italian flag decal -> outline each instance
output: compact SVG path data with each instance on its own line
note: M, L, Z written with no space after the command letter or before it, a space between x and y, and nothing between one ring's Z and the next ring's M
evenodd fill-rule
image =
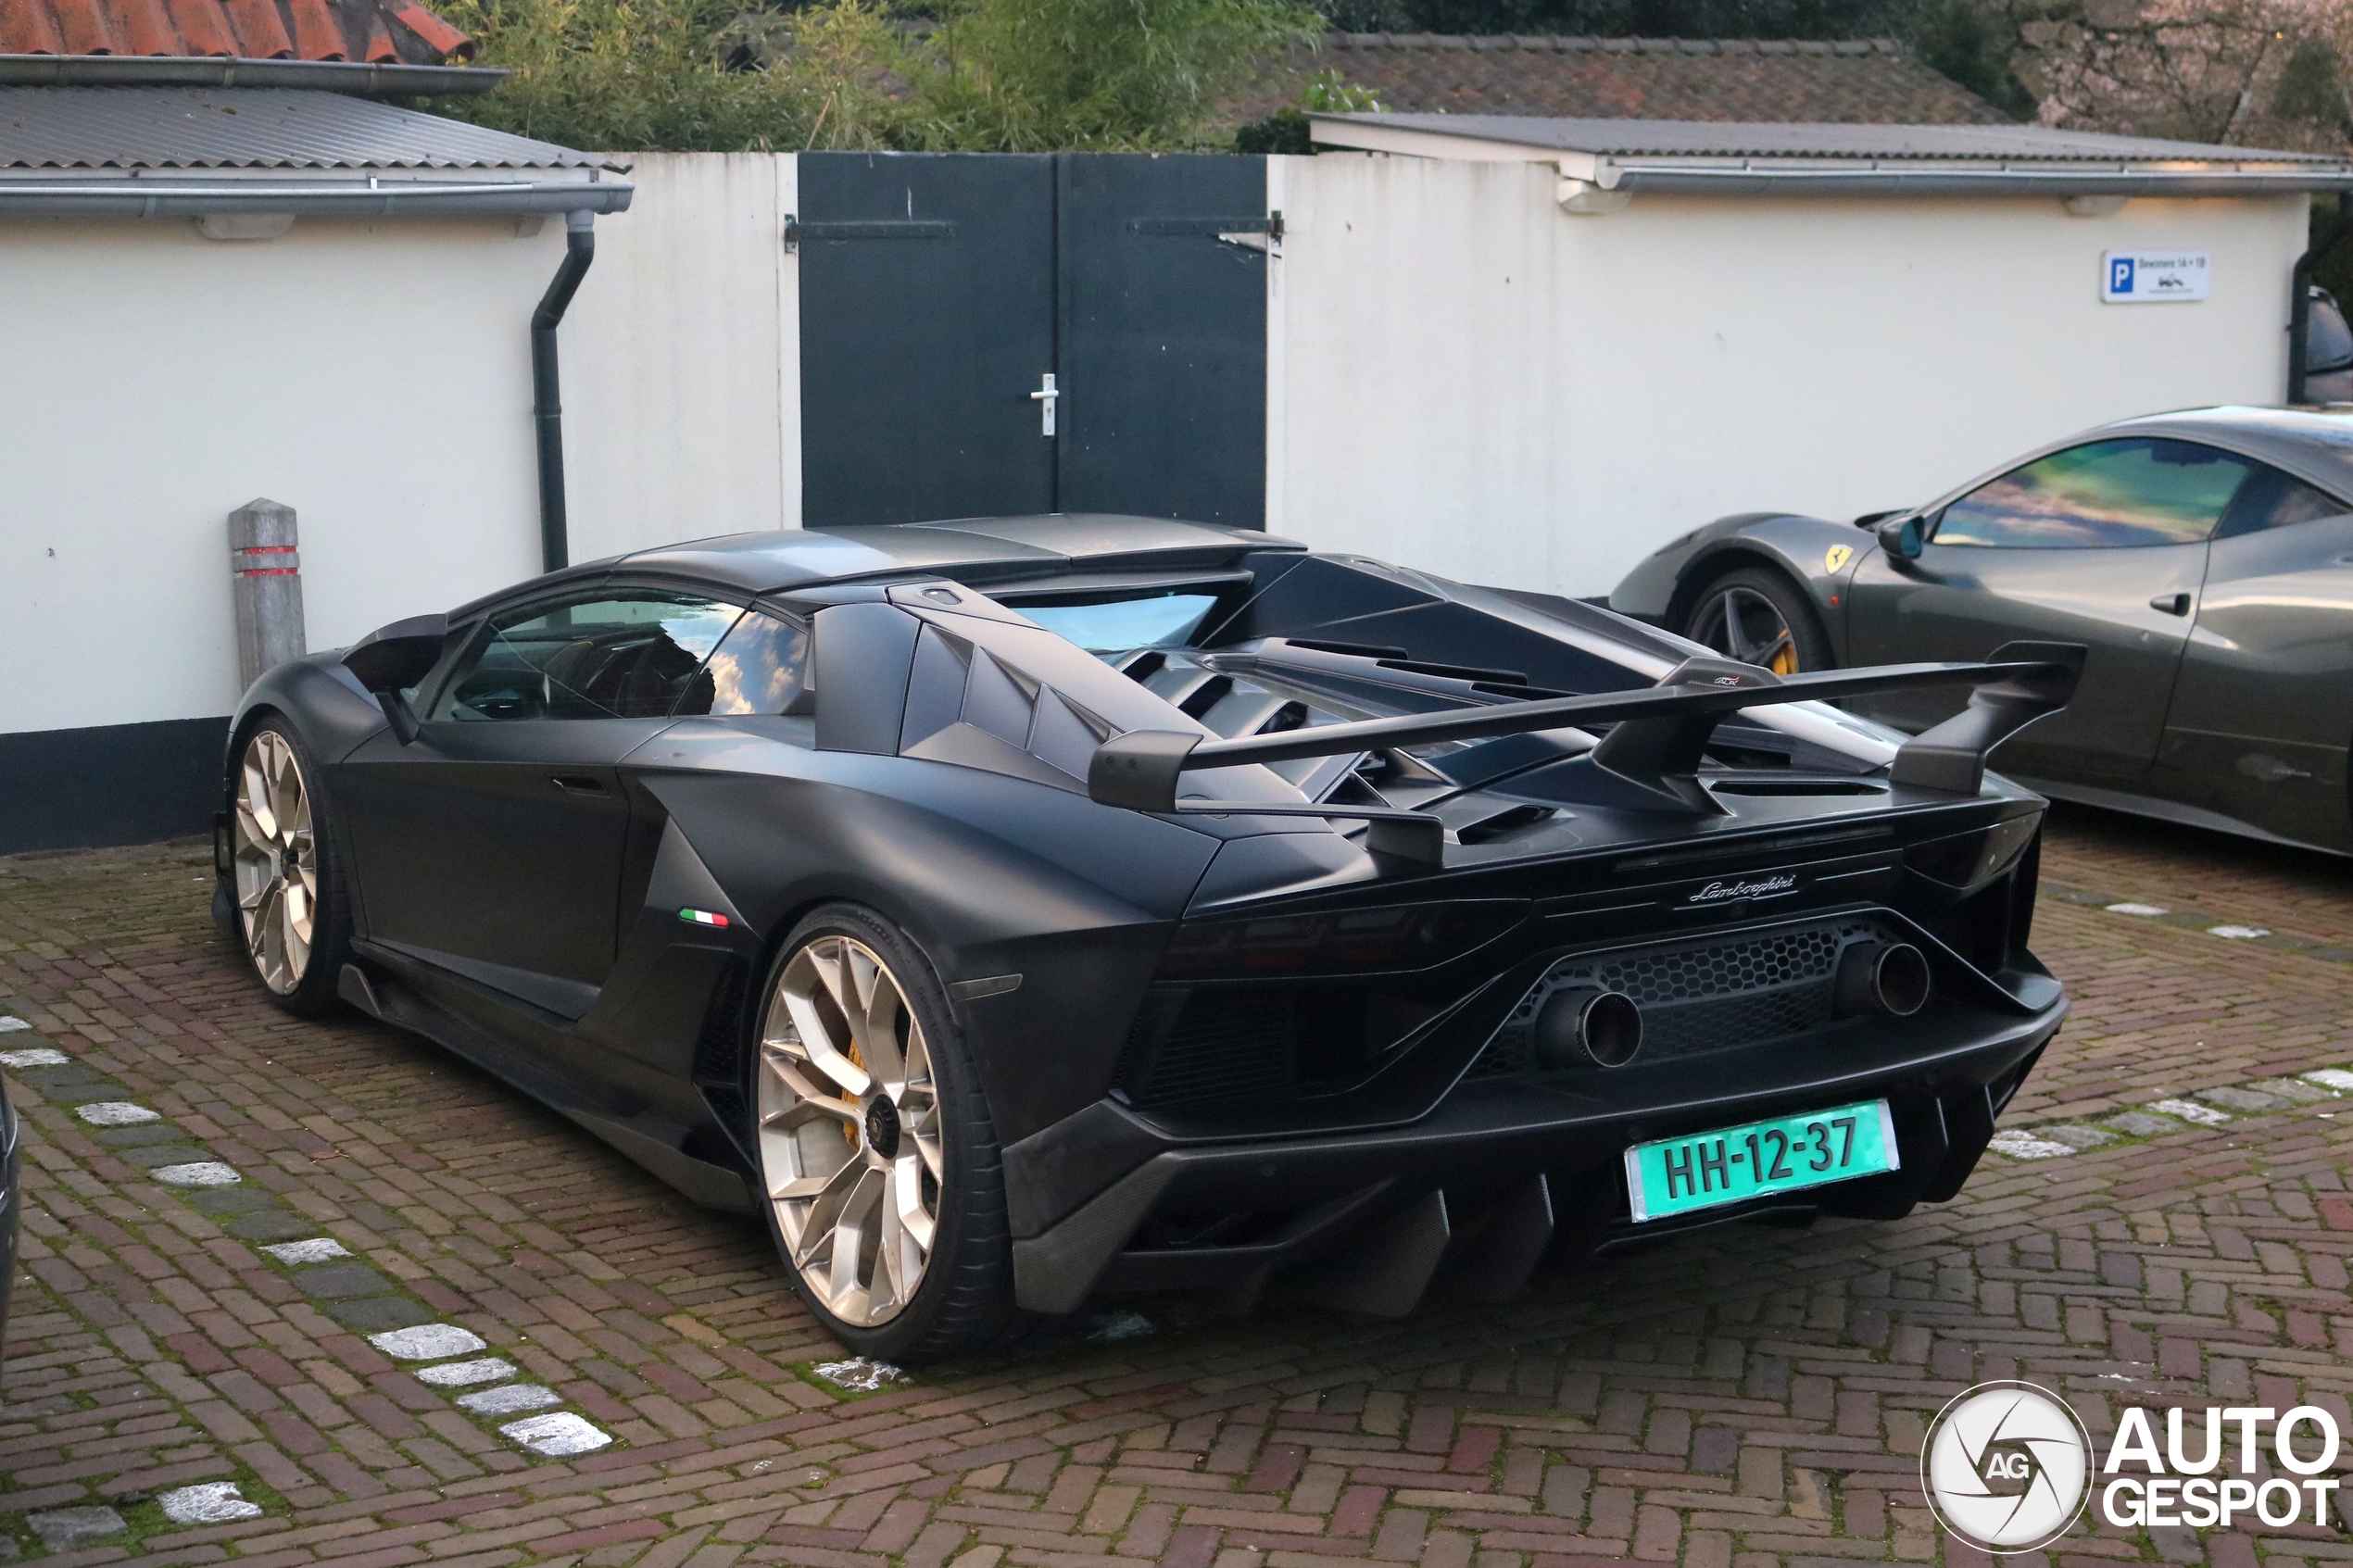
M726 916L720 913L692 909L682 908L677 913L683 922L713 927L726 927L731 923Z

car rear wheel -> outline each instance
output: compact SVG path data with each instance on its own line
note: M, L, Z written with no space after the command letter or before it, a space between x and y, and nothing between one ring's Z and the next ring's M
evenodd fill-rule
M1017 1332L1032 1320L1013 1307L1011 1248L1000 1160L989 1116L946 997L923 953L898 929L855 905L821 908L792 932L769 979L753 1067L759 1173L768 1223L799 1294L824 1329L854 1352L892 1361L975 1351Z
M339 1007L335 985L348 955L349 918L331 806L319 791L320 769L307 746L288 723L272 715L249 734L231 782L231 864L238 929L252 971L276 1004L296 1016L318 1016Z
M1694 596L1684 619L1683 634L1727 657L1785 675L1835 667L1828 635L1801 589L1781 572L1764 567L1744 567L1713 579Z

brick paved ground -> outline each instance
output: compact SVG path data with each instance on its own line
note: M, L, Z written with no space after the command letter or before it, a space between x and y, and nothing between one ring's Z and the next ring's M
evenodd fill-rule
M1915 1481L1923 1423L1970 1381L2020 1374L2061 1388L2098 1433L2129 1403L2324 1405L2353 1431L2353 1311L2347 1306L2353 1104L2267 1081L2353 1062L2353 868L2086 813L2061 812L2051 838L2037 947L2074 988L2079 1011L2007 1124L2097 1147L2039 1161L1990 1158L1961 1198L1894 1224L1735 1229L1546 1274L1508 1311L1438 1305L1400 1324L1339 1321L1277 1303L1238 1323L1165 1298L1136 1302L1156 1331L1124 1342L1064 1341L858 1399L809 1371L836 1353L797 1309L754 1225L694 1209L582 1133L431 1047L369 1023L294 1024L258 1000L205 919L208 869L194 846L0 860L0 1012L29 1021L0 1050L57 1048L69 1064L10 1070L30 1124L25 1231L0 1414L0 1534L31 1555L66 1510L109 1508L122 1528L63 1549L51 1562L523 1564L720 1568L731 1563L1299 1565L1332 1561L1548 1568L1614 1557L1707 1565L1982 1559L1935 1536ZM426 1322L465 1328L512 1370L488 1381L612 1438L571 1458L537 1456L501 1433L517 1413L475 1414L367 1336ZM2133 1535L2106 1528L2070 1537L2058 1562L2353 1559L2340 1532ZM211 1525L173 1523L158 1499L203 1482L233 1482L258 1515ZM2232 1118L2217 1124L2103 1122L2146 1101L2204 1095ZM352 1256L291 1267L258 1248L321 1237ZM171 1188L157 1176L213 1161L243 1174L234 1186ZM162 1120L94 1127L75 1108L124 1101Z

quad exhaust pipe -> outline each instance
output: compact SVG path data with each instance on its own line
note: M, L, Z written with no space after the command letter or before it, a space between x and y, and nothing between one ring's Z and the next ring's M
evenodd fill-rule
M1919 1012L1927 1002L1932 990L1932 977L1927 960L1918 947L1903 942L1859 941L1847 947L1840 956L1834 980L1835 1010L1842 1016L1886 1016L1905 1018Z
M1640 1005L1623 993L1591 986L1555 989L1543 1000L1533 1024L1533 1048L1538 1067L1544 1070L1623 1067L1637 1060L1643 1041L1643 1023ZM1837 1016L1907 1018L1922 1010L1933 992L1933 975L1923 951L1909 943L1867 940L1852 943L1840 954L1832 982Z
M1639 1055L1642 1038L1642 1023L1639 1005L1620 992L1589 988L1568 988L1552 992L1537 1013L1533 1047L1541 1066L1550 1069L1575 1067L1614 1068L1629 1064Z

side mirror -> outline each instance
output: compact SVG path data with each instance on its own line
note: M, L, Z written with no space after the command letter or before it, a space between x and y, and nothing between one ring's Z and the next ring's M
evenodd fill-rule
M1923 541L1922 519L1914 516L1890 519L1878 524L1873 531L1881 548L1891 558L1908 560L1917 558L1921 555Z
M342 662L368 691L375 695L396 736L403 746L411 744L421 733L418 720L401 693L419 684L440 659L448 630L447 615L435 614L395 621L369 634L346 651Z

